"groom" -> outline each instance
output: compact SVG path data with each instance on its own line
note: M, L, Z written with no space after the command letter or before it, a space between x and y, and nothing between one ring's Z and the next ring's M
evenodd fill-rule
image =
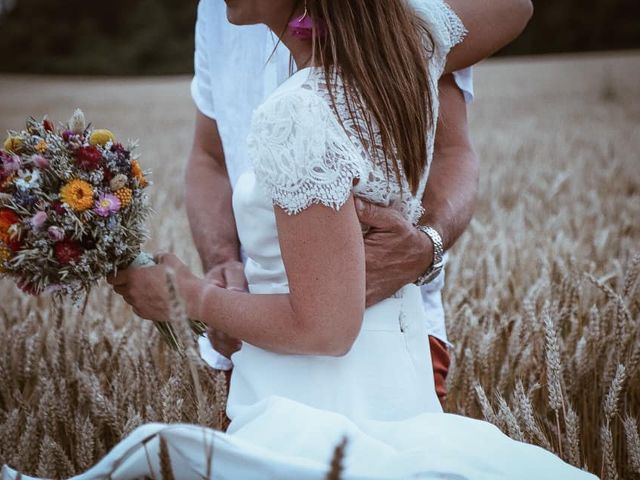
M192 84L192 95L198 109L193 146L186 173L186 205L192 232L207 278L221 287L243 291L247 289L244 273L242 247L239 243L231 204L232 190L239 175L251 167L245 146L252 112L289 74L289 52L263 26L237 27L227 23L225 4L219 0L200 0L196 30L195 74ZM442 261L440 249L448 250L467 227L474 209L478 175L478 162L468 138L465 101L473 98L471 71L465 70L442 78L440 83L457 83L459 90L441 96L441 113L438 124L434 157L423 203L428 208L419 223L430 228L423 232L409 223L396 211L357 201L359 220L371 227L365 238L367 281L367 306L386 298L408 283L421 280L425 308L429 318L430 346L437 394L443 403L446 395L445 382L449 364L441 290L444 284L444 273L440 271ZM486 3L478 0L455 0L450 2L454 9L465 8L471 20L480 20L470 31L469 37L477 48L468 55L471 64L508 42L528 20L530 0L492 0ZM233 366L228 359L241 343L217 331L209 331L208 339L200 338L201 355L214 368L229 369ZM485 18L504 16L504 28L486 27L474 9L480 7Z

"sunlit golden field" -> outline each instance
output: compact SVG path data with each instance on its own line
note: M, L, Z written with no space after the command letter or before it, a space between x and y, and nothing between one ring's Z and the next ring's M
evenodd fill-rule
M481 192L476 217L450 257L445 298L450 338L454 344L448 411L488 418L512 437L551 448L568 461L610 479L640 478L640 193L640 53L491 61L476 68L477 101L470 109L472 134L482 163ZM8 463L27 473L53 477L69 476L89 467L126 433L146 421L187 422L218 426L225 403L224 377L169 351L150 324L135 317L104 285L92 290L84 317L70 305L57 309L46 299L27 298L8 282L0 280L0 464ZM198 265L183 206L183 173L190 144L195 110L189 96L189 78L97 79L0 76L0 131L22 127L25 115L48 115L64 122L78 105L95 126L113 129L118 137L140 138L143 167L153 171L153 202L155 211L148 250L171 249L197 269Z

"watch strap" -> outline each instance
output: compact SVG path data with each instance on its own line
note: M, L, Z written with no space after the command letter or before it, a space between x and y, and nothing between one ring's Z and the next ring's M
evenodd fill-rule
M433 227L420 225L416 227L422 232L429 237L433 245L433 256L431 265L418 279L415 283L416 285L421 286L430 283L439 275L443 268L444 264L444 246L441 235Z

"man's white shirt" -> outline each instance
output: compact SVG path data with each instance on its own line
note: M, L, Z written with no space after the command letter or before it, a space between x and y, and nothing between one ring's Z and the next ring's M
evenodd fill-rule
M198 110L204 115L216 121L222 142L227 170L232 188L242 173L252 168L247 149L247 140L253 111L291 74L292 66L289 50L263 25L236 27L227 21L225 3L221 1L200 0L196 25L194 65L195 73L191 86L191 93ZM429 334L447 342L441 291L444 285L444 271L436 280L422 288L422 295L429 322ZM216 369L228 369L232 366L230 361L213 350L205 337L200 338L200 349L204 360ZM456 82L468 103L473 100L473 81L471 68L454 73Z

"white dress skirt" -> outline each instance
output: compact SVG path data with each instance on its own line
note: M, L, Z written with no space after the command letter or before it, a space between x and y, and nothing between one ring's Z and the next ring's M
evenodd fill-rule
M541 448L511 440L491 424L442 412L435 390L427 330L428 321L419 288L411 283L389 298L365 310L361 330L350 352L342 357L287 355L272 353L246 343L232 358L234 364L227 409L231 424L226 433L192 425L149 424L136 429L109 452L96 466L73 478L80 480L103 479L125 480L146 477L161 478L161 444L166 444L173 476L180 479L312 480L325 478L336 447L346 438L341 479L370 479L535 480L584 480L596 477L571 466ZM282 294L290 291L278 240L274 203L293 215L316 203L339 209L352 194L398 210L412 223L421 215L420 203L428 175L427 167L415 196L406 196L411 190L403 177L405 197L401 197L399 184L385 175L386 167L372 160L371 149L379 148L374 137L365 149L354 134L361 119L349 118L340 81L336 93L337 112L332 109L321 70L309 68L298 71L274 92L254 113L248 147L255 170L240 176L232 198L239 238L247 256L245 272L251 294ZM429 65L432 80L440 77L448 50L459 41L465 28L441 0L410 0L429 27L435 49ZM437 115L437 82L433 82L434 122ZM18 473L4 466L4 479L16 479ZM427 141L430 163L434 136L432 131ZM332 232L326 232L326 241L331 242ZM347 119L344 129L337 118Z

